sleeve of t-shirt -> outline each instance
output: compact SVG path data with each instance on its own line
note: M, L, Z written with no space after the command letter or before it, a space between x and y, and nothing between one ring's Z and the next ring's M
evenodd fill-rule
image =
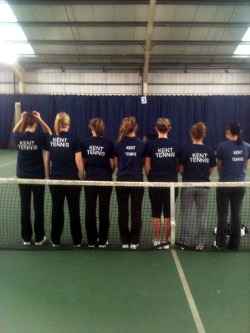
M118 148L119 144L117 143L115 143L114 148L114 156L117 157L118 157Z
M76 138L75 145L75 153L81 152L82 151L81 146L80 140L77 136Z
M145 149L145 157L151 157L150 150L150 143L147 143Z
M47 133L41 133L41 138L42 146L44 147L41 147L45 150L47 150L46 147L47 147L47 143L49 139L50 135Z
M211 156L210 167L215 167L217 164L216 157L212 149L211 150Z
M84 140L81 145L82 158L83 156L85 159L86 155L86 145Z
M109 145L107 154L108 158L113 159L114 157L114 144L111 142L109 142Z
M185 165L186 163L186 150L187 149L183 148L181 150L180 148L179 155L179 164L181 165Z
M19 136L19 132L14 132L12 136L14 141L16 142L14 143L17 143Z
M142 140L143 146L143 151L142 156L143 158L147 155L145 155L146 147L146 143L143 141Z
M52 136L48 135L46 138L46 143L45 141L44 149L45 151L49 151L50 149L50 143Z
M220 160L222 160L222 149L221 148L222 144L219 144L217 148L216 158Z

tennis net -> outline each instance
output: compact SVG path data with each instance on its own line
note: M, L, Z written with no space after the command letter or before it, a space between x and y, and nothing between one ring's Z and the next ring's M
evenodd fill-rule
M154 237L151 222L151 204L148 192L149 188L170 188L171 226L170 247L175 247L180 237L182 215L192 208L191 212L188 216L188 226L190 238L190 243L194 245L197 235L197 222L200 212L196 213L195 202L189 201L192 196L192 191L197 188L208 188L207 209L205 219L204 250L210 251L215 238L217 219L216 194L216 189L221 188L235 188L244 187L245 193L241 210L241 220L242 230L240 251L250 251L250 237L248 231L250 228L249 210L250 194L250 182L240 183L218 183L214 182L208 183L164 183L140 182L142 183L124 182L72 181L46 180L34 180L7 178L0 178L0 249L54 249L50 243L52 204L50 187L56 186L76 186L81 188L80 201L80 211L81 225L83 237L83 243L80 249L88 249L88 244L85 227L85 194L83 188L90 186L102 186L112 188L109 214L110 220L107 249L114 250L122 250L118 222L117 188L144 188L142 208L142 226L140 236L140 245L137 250L150 250L154 249L153 242ZM48 240L41 246L23 246L21 234L21 212L19 186L20 185L45 185L44 206L44 218L45 234ZM68 208L65 200L64 209L64 214L65 218L60 249L73 249L72 240L70 228ZM181 193L183 189L187 190L185 210L181 213ZM229 208L228 221L228 233L230 233L230 210ZM32 204L31 209L31 220L34 221L34 213ZM97 202L96 220L98 225L98 210L99 206ZM175 192L179 193L175 201ZM161 217L162 224L165 219ZM200 194L195 199L199 200Z

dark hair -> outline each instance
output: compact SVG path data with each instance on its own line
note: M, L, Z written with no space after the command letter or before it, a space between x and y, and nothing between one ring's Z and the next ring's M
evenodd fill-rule
M24 126L24 130L28 127L32 127L34 124L38 122L37 120L31 112L27 112L27 114L25 116Z
M98 118L94 118L89 121L89 129L92 130L92 129L97 133L95 134L99 137L103 136L104 131L105 127L104 121L102 119Z
M232 122L227 126L227 130L231 132L230 133L234 136L237 136L236 144L239 145L242 143L242 139L241 134L242 136L242 130L240 124L236 122Z
M194 139L199 140L203 139L205 137L206 133L206 125L202 122L200 122L195 124L191 127L190 132L190 133Z

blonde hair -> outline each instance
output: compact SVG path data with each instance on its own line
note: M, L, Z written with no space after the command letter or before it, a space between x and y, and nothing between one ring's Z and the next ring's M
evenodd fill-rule
M158 118L156 122L156 126L157 130L161 133L165 133L169 132L169 131L171 128L171 121L167 118Z
M54 128L56 135L59 135L62 128L65 128L70 125L70 119L69 115L65 112L61 112L57 114L55 120Z
M102 137L105 129L105 126L104 121L100 118L94 118L89 121L89 128L90 130L94 130L97 136L101 137L101 135Z
M191 135L194 139L199 140L204 138L206 134L206 127L205 123L201 122L195 124L191 127L190 132Z
M118 142L122 141L127 135L131 133L136 131L138 127L135 117L124 117L126 118L122 119L120 127L118 136L117 141Z

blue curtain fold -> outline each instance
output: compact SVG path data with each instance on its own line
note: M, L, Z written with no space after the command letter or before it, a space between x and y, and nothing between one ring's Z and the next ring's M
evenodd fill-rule
M138 134L139 138L145 136L153 137L156 135L155 128L156 119L160 117L166 117L170 119L172 124L172 129L169 136L179 141L182 146L186 145L190 141L189 134L190 127L195 123L201 121L205 122L207 127L206 143L216 149L219 142L225 141L225 129L228 123L232 121L237 121L241 124L243 131L243 140L250 142L250 96L147 96L147 104L142 104L141 100L141 96L89 96L67 95L0 95L0 148L6 148L12 131L14 112L14 103L18 101L21 102L22 111L29 111L36 110L40 112L43 119L53 130L54 126L54 120L57 113L63 111L67 112L71 118L71 126L70 130L77 135L82 140L90 136L88 125L90 119L96 117L102 118L105 122L106 126L105 137L115 141L117 137L121 120L127 116L135 116L139 125Z

